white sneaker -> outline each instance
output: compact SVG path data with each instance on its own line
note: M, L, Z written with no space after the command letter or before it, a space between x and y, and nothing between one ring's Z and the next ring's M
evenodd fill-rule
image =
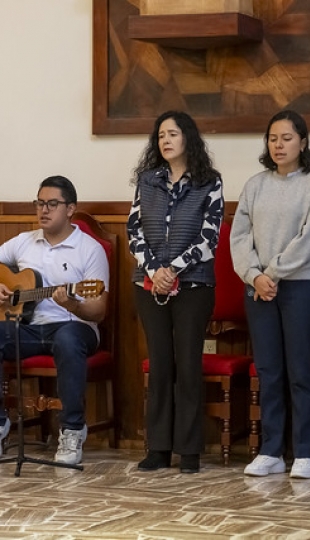
M87 435L87 428L86 423L82 430L78 430L64 429L59 431L58 448L54 458L55 461L74 465L79 464L82 460L82 446L86 439Z
M309 479L310 477L310 458L296 458L293 463L292 468L290 473L290 477L295 478Z
M2 456L3 451L2 442L7 436L10 430L11 423L10 422L9 418L7 417L4 425L2 426L0 426L0 456Z
M252 476L266 476L270 474L283 473L286 471L286 465L282 457L279 458L265 455L258 454L254 460L250 464L246 466L244 470L244 474Z

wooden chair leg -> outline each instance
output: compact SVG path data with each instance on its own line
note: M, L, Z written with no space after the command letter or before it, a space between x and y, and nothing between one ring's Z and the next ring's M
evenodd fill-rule
M260 441L260 417L259 394L259 384L258 377L251 377L250 386L250 424L249 445L249 449L251 458L254 459L258 453L259 449Z
M230 380L224 380L222 384L222 403L221 407L222 411L222 421L221 444L221 448L224 465L227 466L229 462L231 446L231 399L230 384Z
M88 434L100 434L99 437L102 438L106 432L107 434L110 448L116 448L116 423L115 414L114 391L114 382L113 378L107 378L103 380L99 379L95 380L92 379L87 381L87 387L85 399L86 421L88 428Z
M114 400L113 385L113 381L111 380L107 380L106 383L106 390L107 410L107 414L109 419L115 419ZM109 446L112 448L116 448L116 427L114 424L113 427L110 429L108 431Z

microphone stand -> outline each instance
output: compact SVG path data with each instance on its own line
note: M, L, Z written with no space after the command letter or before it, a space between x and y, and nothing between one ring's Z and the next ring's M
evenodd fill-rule
M6 320L15 319L15 335L16 357L16 373L18 400L17 410L18 414L17 425L18 445L18 452L16 456L11 456L0 458L0 465L5 463L16 462L15 476L19 477L23 463L34 463L46 465L63 468L67 468L79 470L83 471L83 466L81 465L70 464L38 458L34 458L25 455L24 450L25 443L24 438L24 426L23 403L23 396L20 357L20 335L19 328L21 317L19 314L13 314L7 311L6 316Z

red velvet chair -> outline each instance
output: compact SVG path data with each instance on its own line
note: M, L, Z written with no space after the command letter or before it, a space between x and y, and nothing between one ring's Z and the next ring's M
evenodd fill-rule
M252 357L249 351L249 343L244 305L244 284L234 271L231 258L229 240L231 226L228 222L223 222L220 233L219 243L215 259L216 289L216 296L214 313L206 332L206 338L216 338L218 350L216 354L203 354L202 361L202 376L206 386L206 415L219 419L221 423L221 449L224 463L228 465L232 442L247 436L247 428L246 403L249 379L248 372ZM149 364L149 360L145 359L142 364L144 379L144 413L146 410Z
M90 215L84 212L77 212L74 216L72 221L77 224L85 232L97 240L105 250L109 261L110 273L110 281L108 307L108 311L104 321L99 326L101 337L100 347L96 353L88 358L86 409L88 433L92 433L108 429L109 443L114 448L116 444L116 424L114 406L115 326L116 280L117 250L117 236L103 229L97 221ZM47 414L50 409L61 409L61 401L56 397L49 397L55 388L56 370L53 356L40 355L23 359L21 365L21 372L22 378L38 378L39 395L35 397L31 396L25 396L24 401L25 406L33 411L39 411L39 416L26 418L24 426L40 423L42 431L42 439L46 440L49 428ZM6 378L5 389L5 400L8 407L13 399L9 394L9 380L15 376L15 367L9 362L4 362L4 373ZM93 418L89 418L89 411L93 411Z

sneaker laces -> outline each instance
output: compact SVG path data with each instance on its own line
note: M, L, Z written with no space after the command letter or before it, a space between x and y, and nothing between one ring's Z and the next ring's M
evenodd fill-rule
M310 464L310 458L297 458L297 462L294 464L299 468L309 468Z
M277 460L282 458L271 457L273 456L264 455L258 454L260 455L257 455L254 461L255 461L255 464L263 464L267 462L269 462L269 464L271 460Z
M81 433L76 432L72 430L64 430L66 431L60 433L58 441L59 445L58 447L58 451L64 453L73 451L74 452L78 450L81 447L82 443L82 437Z

